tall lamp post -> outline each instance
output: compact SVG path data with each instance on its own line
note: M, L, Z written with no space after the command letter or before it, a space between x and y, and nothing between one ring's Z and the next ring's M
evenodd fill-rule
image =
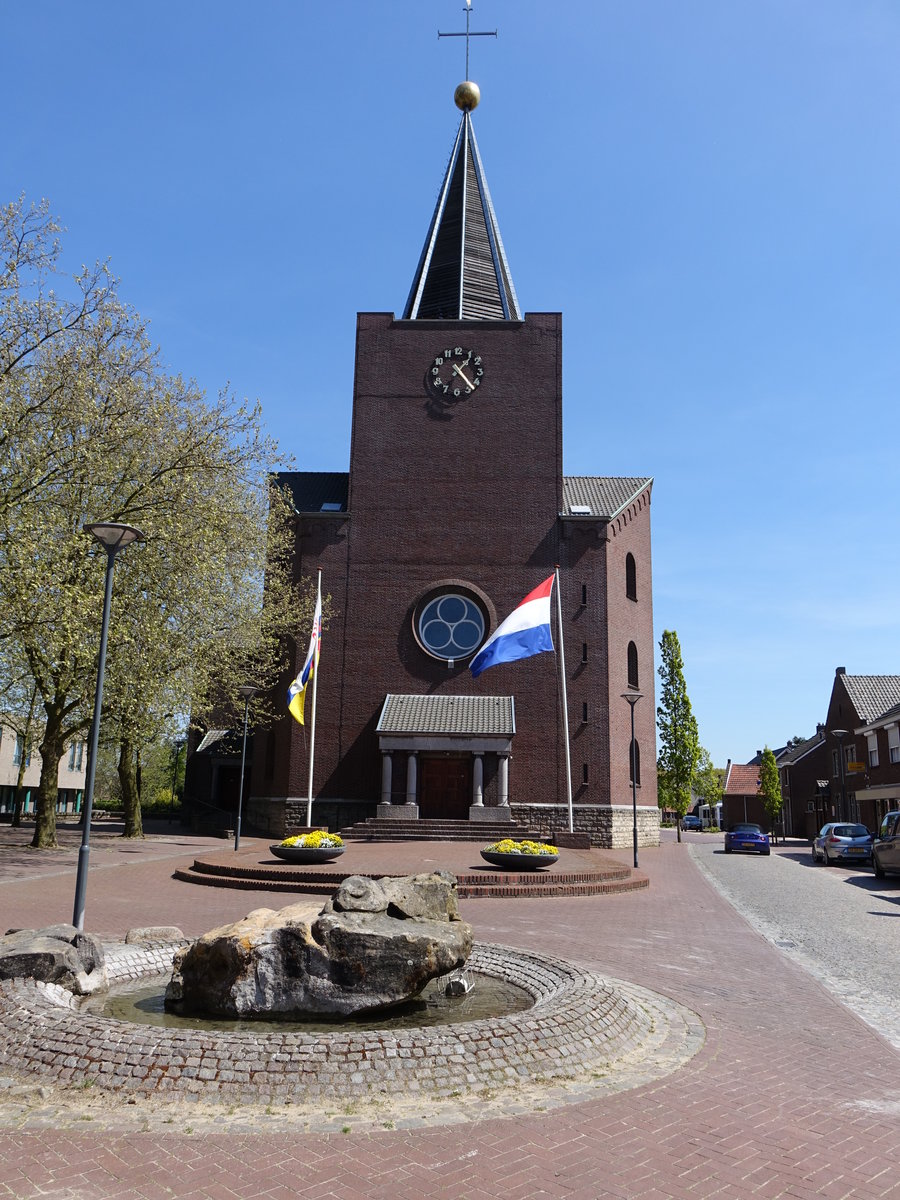
M632 690L621 694L623 699L627 701L630 707L631 729L631 740L630 751L633 815L633 858L634 868L638 868L638 841L637 818L636 789L636 756L635 751L636 747L634 725L634 709L636 704L642 697L642 693Z
M248 684L237 688L237 694L244 702L245 709L244 716L242 751L238 809L236 822L234 851L238 851L240 844L240 840L245 767L249 702L259 689Z
M849 730L839 729L834 729L830 732L838 741L840 769L841 792L840 809L838 816L838 820L846 820L845 764L844 760L843 741L849 734Z
M127 524L104 522L83 525L84 531L92 535L105 548L107 555L103 612L93 715L91 727L83 816L82 840L78 856L73 919L73 926L83 931L86 890L90 848L89 843L102 699L114 563L117 554L133 542L144 540L143 532Z
M185 739L175 737L174 742L174 758L171 791L171 798L169 812L169 823L171 824L173 817L176 795L177 776L180 754L182 746L186 744Z

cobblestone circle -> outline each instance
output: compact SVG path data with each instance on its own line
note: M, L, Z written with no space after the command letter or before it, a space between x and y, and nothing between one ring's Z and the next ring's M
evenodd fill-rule
M0 983L0 1070L29 1084L71 1091L89 1088L132 1103L151 1098L246 1106L290 1104L307 1119L336 1103L375 1106L402 1093L410 1102L446 1108L445 1119L465 1120L464 1097L478 1096L502 1111L526 1111L584 1098L585 1088L613 1091L635 1087L667 1075L688 1061L703 1046L704 1030L695 1014L652 992L602 976L559 959L495 945L479 945L467 963L477 972L503 978L525 989L535 999L533 1007L507 1016L446 1026L395 1031L275 1032L224 1032L137 1025L83 1011L78 1000L60 987L24 979ZM169 970L175 945L108 946L107 965L111 983Z

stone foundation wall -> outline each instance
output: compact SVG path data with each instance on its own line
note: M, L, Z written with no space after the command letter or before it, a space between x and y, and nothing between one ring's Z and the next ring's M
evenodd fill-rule
M631 806L589 806L577 804L573 806L573 831L588 833L592 845L604 848L630 848L633 844L633 811ZM543 840L552 841L556 833L568 831L568 809L566 805L535 804L514 804L510 805L514 822L527 826ZM660 813L658 808L637 807L638 846L659 846Z
M251 796L247 802L245 824L248 829L267 837L282 839L307 828L307 798ZM326 828L333 833L375 815L375 803L329 799L315 799L312 808L312 828Z

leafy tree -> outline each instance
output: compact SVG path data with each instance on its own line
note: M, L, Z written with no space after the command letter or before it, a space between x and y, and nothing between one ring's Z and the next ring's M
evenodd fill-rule
M777 820L781 813L783 802L778 770L774 754L771 749L765 747L761 758L759 791L769 822L770 827L774 832Z
M657 718L659 734L658 781L658 802L660 807L674 811L678 819L678 840L681 841L681 821L691 804L691 791L700 751L697 724L692 711L684 677L682 653L677 633L673 631L664 631L660 644L661 662L658 672L662 682Z
M279 674L286 633L307 624L312 610L291 579L289 549L293 532L290 504L270 487L271 471L280 465L274 443L262 433L260 408L237 403L226 393L210 404L193 384L164 373L138 316L118 300L115 281L102 265L69 281L59 269L58 227L45 206L28 209L21 200L0 210L0 607L0 658L37 687L42 713L41 768L33 846L54 847L58 761L68 740L88 734L96 675L107 554L82 529L92 519L137 525L146 537L116 560L102 723L104 742L116 742L128 836L141 836L137 770L140 749L165 733L168 714L206 709L247 681L264 688Z

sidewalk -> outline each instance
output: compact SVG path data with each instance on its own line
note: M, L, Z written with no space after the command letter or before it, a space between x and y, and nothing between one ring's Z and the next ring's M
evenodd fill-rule
M212 1133L207 1122L136 1133L124 1112L94 1129L72 1122L66 1128L0 1129L0 1197L88 1200L104 1197L281 1198L393 1200L565 1197L575 1200L689 1198L900 1197L900 1055L751 928L701 876L683 845L667 843L640 853L640 866L652 880L648 890L621 896L541 900L470 899L460 906L481 940L551 953L664 994L694 1011L706 1028L706 1044L694 1059L665 1080L610 1097L599 1096L502 1119L482 1116L474 1103L465 1110L472 1123L394 1130L389 1099L380 1128L360 1125L353 1112L342 1113L344 1133L312 1134L291 1126L290 1109L256 1114L258 1133L230 1132L227 1112ZM86 912L89 929L115 935L136 924L176 924L192 935L260 906L279 907L286 897L177 884L170 872L218 839L195 839L176 832L134 846L99 833L93 840ZM13 834L25 843L31 834L0 830L0 926L40 925L71 918L75 848L52 854L8 848ZM393 861L423 870L421 844L392 845Z

